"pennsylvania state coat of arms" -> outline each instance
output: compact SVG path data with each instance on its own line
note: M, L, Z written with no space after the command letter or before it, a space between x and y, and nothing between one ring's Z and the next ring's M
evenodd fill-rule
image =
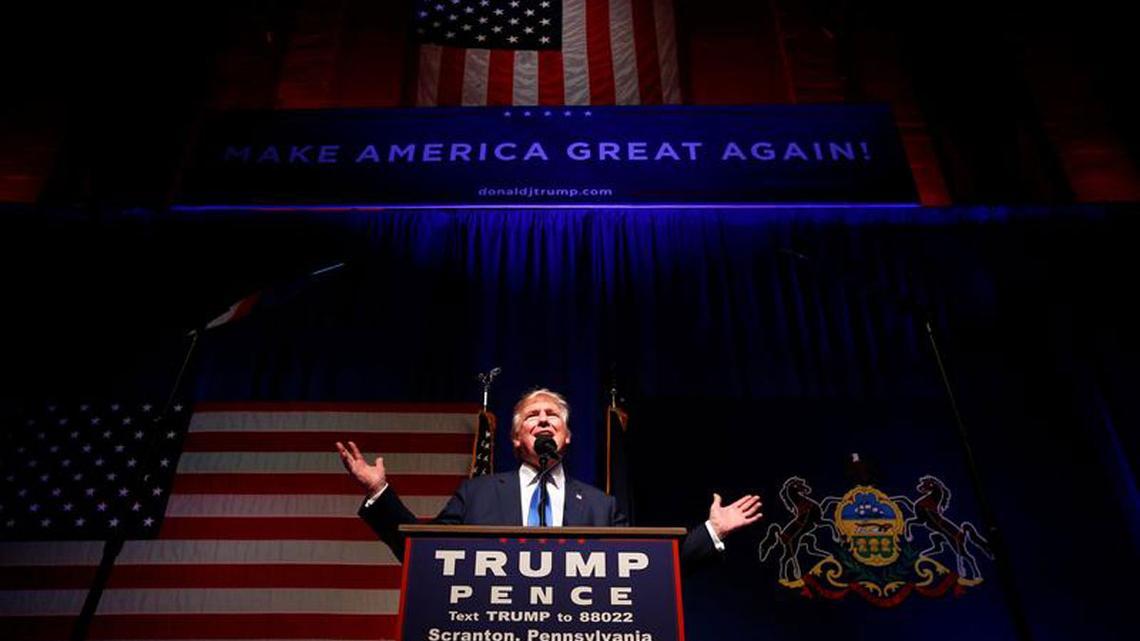
M940 479L929 475L921 477L916 485L917 497L889 496L871 485L857 485L841 496L829 496L817 501L809 484L801 477L787 478L780 491L780 499L792 516L786 523L770 525L758 549L761 562L771 558L778 563L779 583L809 598L820 597L838 601L853 593L880 607L894 607L914 593L934 598L951 592L957 596L984 581L975 553L994 558L988 543L971 522L956 523L946 515L952 493Z

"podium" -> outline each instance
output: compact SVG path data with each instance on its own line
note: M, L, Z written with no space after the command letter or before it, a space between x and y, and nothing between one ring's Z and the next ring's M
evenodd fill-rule
M683 528L592 527L549 527L402 525L406 540L397 638L403 641L684 641L678 541L687 534Z

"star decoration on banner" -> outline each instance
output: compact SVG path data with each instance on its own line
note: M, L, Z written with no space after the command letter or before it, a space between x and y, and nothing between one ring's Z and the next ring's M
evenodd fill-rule
M0 540L92 540L112 537L149 538L157 536L190 414L180 407L161 420L153 404L88 403L70 406L59 404L45 407L29 416L5 421L0 436Z

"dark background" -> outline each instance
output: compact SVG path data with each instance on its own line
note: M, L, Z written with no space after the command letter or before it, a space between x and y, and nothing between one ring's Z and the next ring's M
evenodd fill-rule
M956 601L913 599L889 612L852 599L836 605L807 601L777 585L775 569L755 556L765 526L787 518L775 496L785 477L807 477L820 496L841 494L853 484L843 465L852 451L872 460L887 493L910 493L918 476L935 473L953 489L950 517L980 523L981 516L922 321L931 319L973 444L982 482L1010 548L1017 589L1036 639L1125 638L1140 532L1136 480L1138 411L1133 262L1140 191L1131 25L1121 4L1097 1L1054 6L1035 3L679 2L678 22L685 100L689 105L884 101L893 108L924 208L908 211L850 208L737 211L462 211L185 215L168 211L188 152L210 110L406 107L410 44L402 37L404 4L245 1L221 3L27 4L4 9L1 67L7 91L0 115L0 286L5 304L0 335L0 401L9 409L46 399L166 392L186 346L184 334L251 292L339 260L347 269L292 301L208 336L191 375L196 399L474 400L474 372L503 366L492 408L505 417L516 394L536 384L565 391L574 405L571 473L595 481L602 409L615 376L631 416L638 521L647 525L700 523L714 490L729 498L756 490L766 497L766 523L729 540L728 561L686 581L687 624L693 638L1013 638L1008 606L993 563L981 562L988 581ZM496 461L510 462L504 435Z

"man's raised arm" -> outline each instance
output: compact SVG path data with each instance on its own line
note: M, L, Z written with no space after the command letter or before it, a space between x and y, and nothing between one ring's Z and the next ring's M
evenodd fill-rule
M374 498L387 487L386 473L382 457L377 457L374 464L370 465L364 457L354 442L348 440L348 448L341 442L335 443L343 465L350 474L364 490L367 498Z
M417 522L415 515L399 500L394 489L388 487L386 472L382 457L376 457L374 464L369 464L353 441L348 441L347 446L337 441L336 446L342 462L345 468L361 487L365 494L365 499L358 513L376 533L392 550L398 560L402 561L404 550L404 537L398 529L401 524Z

